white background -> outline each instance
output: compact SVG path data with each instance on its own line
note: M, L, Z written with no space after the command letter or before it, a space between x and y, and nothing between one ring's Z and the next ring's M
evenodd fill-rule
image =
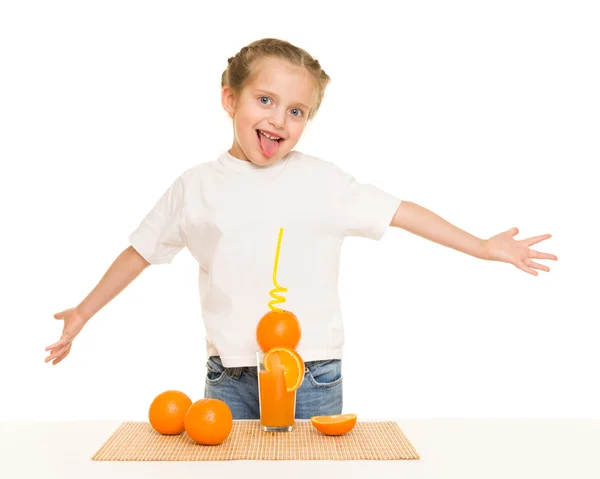
M229 57L257 38L279 36L311 52L332 78L321 109L296 149L334 162L357 178L428 208L464 230L486 238L517 225L520 239L550 232L553 238L535 246L560 258L536 278L510 265L479 260L391 227L380 242L349 237L342 251L340 291L346 328L344 410L365 418L600 417L598 322L598 174L600 118L599 15L593 1L417 2L233 2L119 2L3 2L0 7L0 140L1 269L0 420L145 419L152 398L166 389L181 389L195 401L203 396L205 368L204 334L197 287L197 265L186 249L170 265L152 266L86 324L67 358L55 367L45 361L45 347L59 340L62 324L52 314L80 303L128 243L128 236L175 178L186 168L212 159L232 145L232 126L220 103L220 78Z

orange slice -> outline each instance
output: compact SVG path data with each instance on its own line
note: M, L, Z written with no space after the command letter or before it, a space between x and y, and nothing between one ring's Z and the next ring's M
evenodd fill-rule
M305 368L303 360L295 350L283 347L277 347L270 349L264 356L263 361L266 371L273 372L282 367L283 369L287 392L295 391L300 387L303 381Z
M317 430L326 435L342 435L352 430L356 424L357 418L357 414L339 414L341 415L319 416L314 416L310 418L311 423Z

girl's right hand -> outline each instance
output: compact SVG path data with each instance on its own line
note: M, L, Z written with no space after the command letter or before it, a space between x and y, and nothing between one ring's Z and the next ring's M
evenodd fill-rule
M54 360L53 365L57 364L65 358L70 353L72 342L85 325L87 321L77 308L71 308L55 314L54 318L58 320L64 320L63 330L62 335L59 341L45 348L45 350L50 352L49 356L45 359L46 363Z

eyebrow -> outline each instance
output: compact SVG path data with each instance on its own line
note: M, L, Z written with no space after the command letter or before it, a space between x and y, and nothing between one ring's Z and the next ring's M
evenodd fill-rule
M261 89L255 89L255 92L265 93L278 99L279 97L278 95L274 93L267 90ZM307 110L307 111L311 109L306 105L300 102L293 102L293 104L300 106Z

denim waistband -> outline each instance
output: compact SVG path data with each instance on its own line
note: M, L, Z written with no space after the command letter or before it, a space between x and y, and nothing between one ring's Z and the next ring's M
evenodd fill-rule
M219 356L210 356L208 360L211 360L225 370L234 379L239 379L241 375L245 372L249 372L257 375L257 366L245 366L228 368L224 367L221 360ZM339 359L329 359L327 360L321 360L309 361L305 362L305 374L310 367L324 363L334 361L342 361Z

